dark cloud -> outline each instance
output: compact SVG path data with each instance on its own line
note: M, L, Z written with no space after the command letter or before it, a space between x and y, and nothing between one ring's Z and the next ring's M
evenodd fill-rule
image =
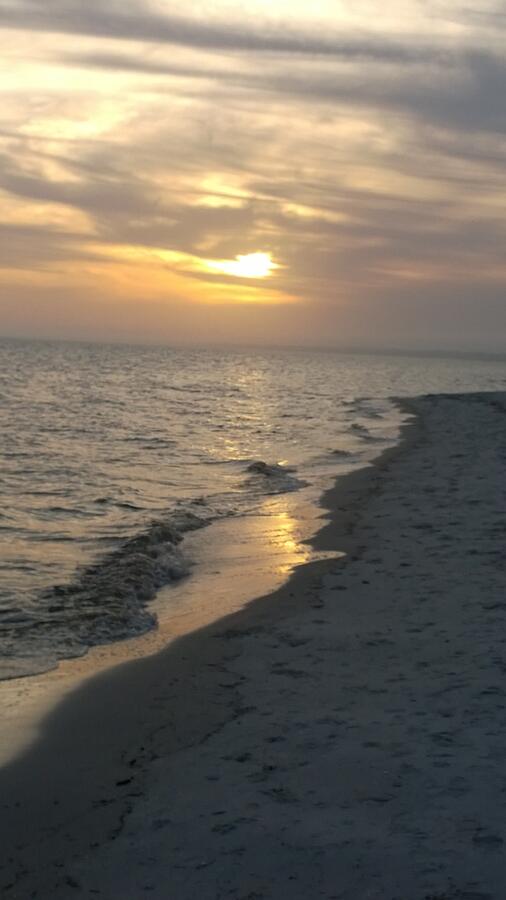
M115 184L98 178L90 182L79 184L63 181L59 182L45 178L17 173L11 170L0 174L0 185L4 190L21 197L33 200L61 204L96 213L114 210L116 214L123 215L128 213L137 215L144 211L154 214L157 204L148 201L145 194L133 185L126 186L123 182Z
M0 156L0 186L3 190L20 197L42 202L60 204L96 214L113 212L118 215L139 215L143 213L155 214L158 203L156 197L149 195L149 187L141 182L131 172L128 179L117 177L107 177L107 172L96 171L94 174L88 173L88 178L51 180L42 175L26 174L15 157L3 152ZM88 167L85 161L81 168L74 160L74 168L79 168L83 174Z
M322 71L308 68L304 72L276 71L265 73L256 80L257 89L318 103L339 106L357 106L403 114L427 123L438 123L460 131L485 130L502 134L506 129L506 58L483 52L463 52L449 54L444 64L439 59L437 64L413 73L404 73L401 78L398 71L391 71L386 76L376 70Z
M213 51L311 55L351 59L367 59L391 63L417 63L437 58L441 52L432 45L414 41L401 43L378 39L351 40L330 34L323 36L313 30L305 31L287 26L275 28L264 23L259 27L178 16L168 13L161 15L132 3L106 5L96 0L85 2L72 0L18 0L6 8L0 10L0 27L33 31L87 35L97 37L179 45L189 48ZM104 57L103 64L115 67L114 57Z
M98 171L86 158L80 166L75 159L72 168L82 176L77 180L50 180L42 175L27 175L14 160L6 154L0 154L0 188L14 196L36 202L56 204L75 209L90 215L94 223L97 241L103 243L128 244L167 248L193 253L202 241L214 240L217 247L230 237L236 240L238 232L247 234L255 222L254 203L236 207L226 205L226 198L221 198L223 206L181 203L178 190L160 192L157 184L147 179L141 180L130 170L114 169L112 163L103 157ZM32 230L24 232L16 231L17 235L34 236Z
M86 247L87 239L83 233L47 227L47 225L34 226L0 223L0 267L11 270L16 269L24 271L47 270L48 265L65 262L70 260L89 261L96 261L104 259Z
M191 78L219 78L220 80L232 78L234 74L224 69L212 69L195 66L178 65L174 63L152 60L143 55L129 55L125 53L103 53L97 52L81 53L66 53L60 57L60 61L65 64L123 72L131 72L150 75L164 75Z
M407 58L382 55L378 44L377 54L370 57L367 69L351 63L356 61L351 53L343 57L350 65L345 67L319 66L315 59L295 67L289 64L281 66L274 60L258 69L243 68L231 71L224 67L188 66L151 59L146 56L98 52L66 54L62 61L74 65L140 73L148 75L208 80L223 84L224 90L255 90L307 102L336 106L358 106L389 111L415 117L422 122L443 124L447 127L470 132L478 130L500 133L506 131L506 58L493 52L460 50L426 52L418 58L415 53L410 57L411 67L400 75L398 65L406 64ZM377 62L389 63L387 70Z

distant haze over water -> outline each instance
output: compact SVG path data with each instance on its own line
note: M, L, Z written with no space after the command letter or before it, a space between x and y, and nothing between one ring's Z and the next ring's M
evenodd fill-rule
M1 582L0 597L0 647L4 661L0 674L6 678L51 667L59 658L81 654L90 646L144 631L155 624L150 604L159 588L188 574L183 535L225 516L243 517L261 508L267 496L312 486L315 498L333 477L369 460L396 439L402 416L390 398L428 393L505 389L506 363L489 358L352 354L309 350L187 349L18 341L0 341L0 401L3 413L0 497ZM191 572L198 579L198 563Z

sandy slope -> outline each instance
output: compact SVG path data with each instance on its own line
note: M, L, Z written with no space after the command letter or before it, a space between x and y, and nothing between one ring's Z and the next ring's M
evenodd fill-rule
M408 429L403 450L387 453L375 468L351 476L326 498L333 518L316 540L320 548L348 549L346 561L311 564L300 569L285 588L211 627L183 639L160 655L119 668L88 683L53 713L35 747L0 774L3 897L24 898L98 897L104 900L137 900L142 897L176 900L344 898L348 900L502 900L506 895L506 476L506 396L429 397L410 402L420 419Z

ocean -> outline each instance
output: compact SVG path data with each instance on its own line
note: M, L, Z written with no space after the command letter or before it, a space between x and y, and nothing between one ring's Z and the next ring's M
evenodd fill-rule
M90 647L132 637L156 627L158 617L184 613L185 594L180 585L192 583L194 603L205 560L224 560L224 535L237 537L242 549L241 568L262 570L264 554L272 556L263 585L265 589L311 555L305 542L318 514L318 499L335 478L367 463L397 441L404 418L392 398L434 393L505 390L506 361L483 357L377 355L308 350L192 349L6 340L0 342L0 402L2 410L0 492L0 678L12 678L49 670L62 659L83 655ZM252 522L270 538L262 543L253 538ZM206 531L205 543L192 542L192 535ZM300 510L314 509L310 527Z

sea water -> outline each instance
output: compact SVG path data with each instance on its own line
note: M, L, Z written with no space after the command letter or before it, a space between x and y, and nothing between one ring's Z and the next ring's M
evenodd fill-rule
M81 655L91 646L130 637L155 627L162 597L164 616L171 616L171 603L185 604L185 594L175 588L183 582L199 583L199 555L188 553L189 535L205 529L207 559L232 533L219 525L232 520L245 545L256 528L275 534L271 520L280 516L280 503L291 503L291 520L298 514L291 498L301 494L313 505L335 478L367 463L397 440L403 416L393 399L427 393L500 390L506 387L506 363L501 359L358 354L303 350L191 349L4 340L0 342L1 471L0 480L0 678L10 678L50 669L61 659ZM262 566L261 558L248 565Z

